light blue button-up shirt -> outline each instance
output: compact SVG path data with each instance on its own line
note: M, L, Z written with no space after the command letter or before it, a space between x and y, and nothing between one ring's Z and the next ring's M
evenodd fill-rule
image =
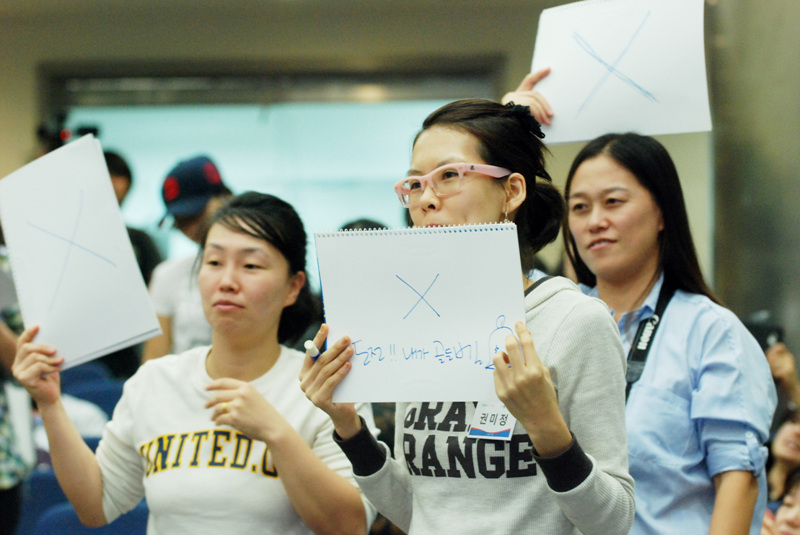
M715 499L713 475L730 470L752 471L758 478L759 494L750 531L751 535L759 535L766 503L765 446L777 399L769 367L762 349L735 315L702 295L677 291L661 319L641 377L632 387L626 408L626 419L630 472L635 481L636 514L631 535L700 534L708 532ZM663 281L662 276L639 309L616 318L625 350L629 351L639 323L653 314ZM597 297L597 289L583 286L585 294Z

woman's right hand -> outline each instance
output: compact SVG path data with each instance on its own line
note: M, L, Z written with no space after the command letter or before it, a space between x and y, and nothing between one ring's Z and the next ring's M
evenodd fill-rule
M353 403L336 403L332 401L333 392L350 370L352 365L349 361L353 355L354 351L349 337L343 337L318 356L315 360L306 355L300 374L301 388L311 402L329 415L339 436L343 439L351 438L361 430L361 422ZM328 326L323 323L313 340L314 344L317 348L322 347L328 335Z
M59 372L65 358L56 355L57 351L53 346L32 342L39 331L39 326L34 326L24 331L18 338L16 355L12 368L13 375L26 389L38 406L52 404L58 401L60 397L60 379Z

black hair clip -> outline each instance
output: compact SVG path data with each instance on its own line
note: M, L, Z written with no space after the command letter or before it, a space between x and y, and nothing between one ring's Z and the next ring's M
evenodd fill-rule
M533 116L528 106L519 105L511 101L504 106L510 111L512 115L518 118L521 122L529 127L530 132L540 139L544 139L545 135L541 129L541 125Z

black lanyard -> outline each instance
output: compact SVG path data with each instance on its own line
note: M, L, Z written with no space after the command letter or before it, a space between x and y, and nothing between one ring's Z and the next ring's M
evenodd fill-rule
M638 328L627 357L626 385L626 401L630 392L632 385L641 377L650 348L661 319L668 304L675 292L673 288L664 281L660 290L656 308L654 314L645 320L640 321Z
M526 289L524 293L526 296L543 283L549 280L554 278L554 276L549 275L545 276L544 276L533 283L530 287Z

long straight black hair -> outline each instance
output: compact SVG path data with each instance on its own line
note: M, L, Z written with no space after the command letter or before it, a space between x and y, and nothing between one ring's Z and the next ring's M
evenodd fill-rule
M674 288L707 296L715 302L719 302L702 277L690 228L682 190L675 165L666 149L654 138L633 133L603 135L589 142L577 155L569 171L564 193L565 199L569 198L573 178L578 168L584 161L603 154L610 157L633 174L642 186L648 190L661 211L664 227L660 234L659 265L664 275L665 282ZM597 279L578 254L574 238L570 232L568 217L563 221L563 235L567 254L574 267L579 282L594 287Z

